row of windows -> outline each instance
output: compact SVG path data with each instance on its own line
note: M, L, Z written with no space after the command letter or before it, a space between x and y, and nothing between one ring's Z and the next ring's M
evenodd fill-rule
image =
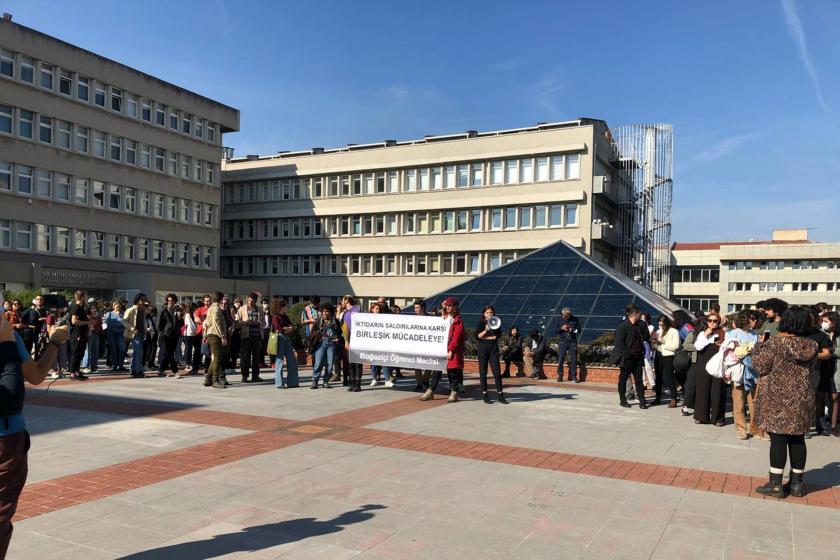
M223 268L226 276L275 276L340 275L475 275L498 268L531 251L493 251L495 252L444 253L385 255L294 256L230 257L223 258Z
M836 260L824 260L802 260L784 261L780 260L774 261L729 261L726 265L730 271L752 270L754 269L765 270L783 270L787 269L796 270L840 269L840 261Z
M552 204L544 205L463 210L375 214L322 218L309 218L226 221L225 240L361 236L421 235L425 234L452 233L570 227L578 226L578 204Z
M127 262L161 264L184 267L215 269L215 249L211 247L178 243L132 236L128 236L56 226L6 220L0 220L0 249L45 253L68 256L116 260Z
M672 282L719 282L720 269L716 267L714 268L684 268L676 270L672 274Z
M580 178L580 156L576 154L556 155L458 164L370 173L298 178L225 185L226 203L260 202L329 197L343 197L405 192L423 192L450 189L474 188L489 185L507 185L551 181L576 180Z
M11 192L23 196L110 210L149 217L211 227L215 225L218 206L165 195L91 179L76 177L61 173L29 166L0 161L0 193Z
M693 312L700 311L710 311L712 304L718 304L719 300L716 298L678 298L674 300L682 307Z
M0 49L0 76L20 81L93 106L165 128L173 132L182 134L214 144L219 144L221 139L217 124L115 87L41 61L37 61L24 55Z
M68 150L126 165L132 165L188 180L215 185L218 178L216 163L210 162L118 136L23 109L0 104L0 134L15 135L19 138L52 146L61 149Z
M840 285L840 283L831 282L825 283L811 282L728 282L728 291L732 292L751 291L757 290L763 292L800 292L823 291L835 291Z
M753 304L737 303L731 303L727 305L727 312L731 313L743 310L753 309ZM829 305L828 308L829 311L840 311L840 305Z

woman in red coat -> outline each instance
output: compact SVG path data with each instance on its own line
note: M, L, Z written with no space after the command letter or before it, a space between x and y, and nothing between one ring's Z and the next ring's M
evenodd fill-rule
M465 331L458 307L458 300L450 296L443 301L444 315L452 320L449 328L447 350L448 350L447 375L450 386L450 395L448 399L450 403L458 401L458 391L463 385L464 352L465 340ZM425 401L434 399L434 392L441 378L441 371L434 371L431 377L429 387L420 399Z

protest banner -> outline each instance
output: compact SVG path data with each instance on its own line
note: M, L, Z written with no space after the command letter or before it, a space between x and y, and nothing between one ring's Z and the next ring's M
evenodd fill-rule
M450 321L439 317L414 315L354 313L352 320L349 357L350 362L415 369L446 371L448 333Z

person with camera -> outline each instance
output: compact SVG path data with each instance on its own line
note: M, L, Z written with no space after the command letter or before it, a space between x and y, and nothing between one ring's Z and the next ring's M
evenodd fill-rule
M563 381L563 367L566 355L568 352L569 360L569 381L578 383L576 362L577 358L577 335L579 331L579 321L571 312L570 307L564 307L558 320L557 330L559 343L558 350L558 359L557 382Z
M74 302L68 307L68 312L70 331L70 362L68 367L70 379L82 381L89 379L81 373L81 365L87 345L90 331L87 307L85 303L85 291L78 290L74 294Z
M487 390L487 371L489 366L493 375L499 402L503 404L508 404L504 396L502 385L498 343L502 333L500 326L501 321L495 316L495 312L492 306L486 305L476 327L476 334L478 341L477 353L480 382L484 403L491 404L492 400L489 396Z
M523 359L522 337L517 326L513 325L509 330L508 333L501 341L501 355L505 365L502 375L502 377L510 377L510 369L511 363L520 364Z
M24 322L27 326L24 332L24 340L27 350L31 354L35 348L36 356L40 355L39 346L43 347L43 344L38 345L39 339L46 331L46 320L48 311L45 305L43 295L37 295L33 300L31 307L24 312L22 317Z
M309 346L313 351L313 372L311 389L317 389L322 370L324 371L324 379L323 384L324 388L331 388L330 378L335 358L335 351L341 335L341 328L335 317L335 310L332 304L325 302L320 307L320 311L314 324L311 325L309 340Z

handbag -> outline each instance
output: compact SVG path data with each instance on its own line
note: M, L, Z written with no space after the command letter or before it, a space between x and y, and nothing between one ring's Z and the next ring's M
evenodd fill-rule
M706 372L713 377L724 379L724 359L725 347L722 346L709 360L706 365Z
M650 362L647 358L644 358L644 367L643 372L644 384L647 389L653 389L655 386L655 373L652 366Z
M681 348L676 351L674 355L673 365L675 372L682 372L686 370L690 367L691 363L691 356L689 352L682 348Z
M277 351L278 343L279 333L275 332L271 332L269 335L267 345L267 353L270 355L277 355Z
M320 329L313 329L308 339L308 347L307 351L313 355L320 345L322 338L322 334Z

